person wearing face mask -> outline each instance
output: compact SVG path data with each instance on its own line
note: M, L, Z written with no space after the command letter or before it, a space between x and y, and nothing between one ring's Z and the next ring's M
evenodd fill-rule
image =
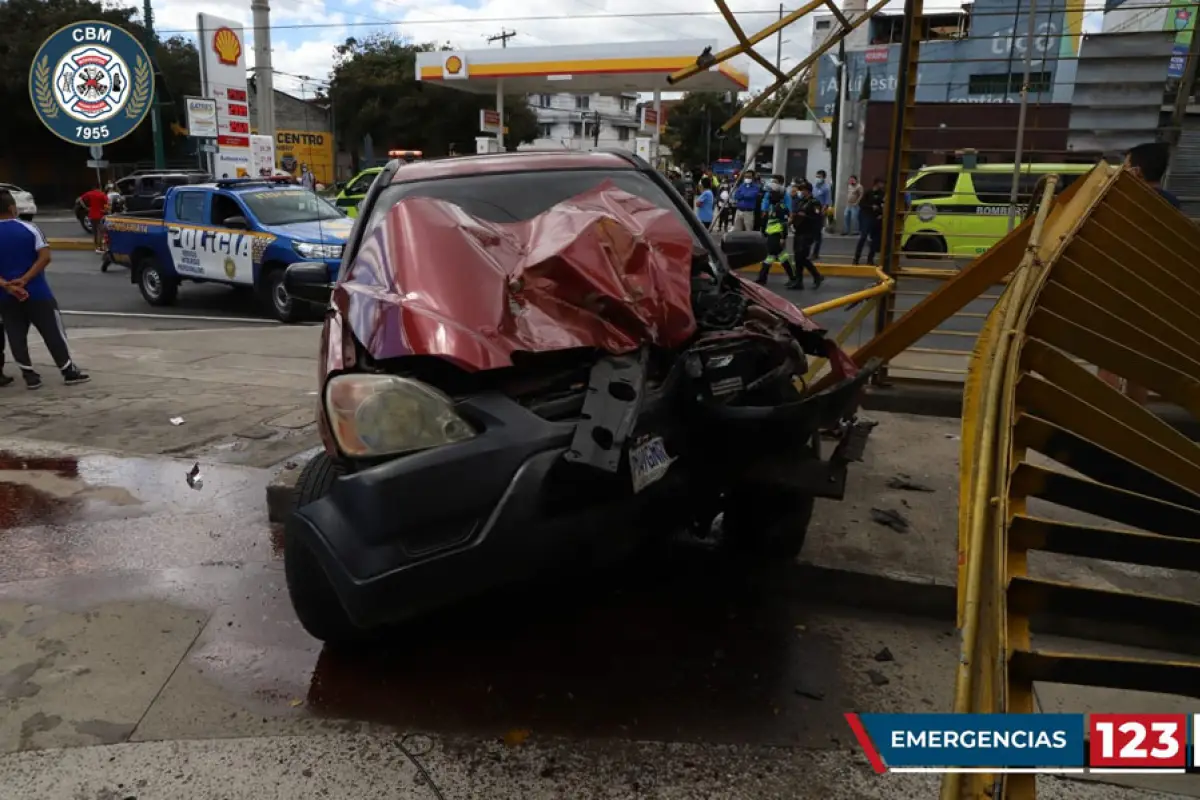
M816 179L811 189L811 195L821 206L820 225L816 227L811 257L814 261L819 259L828 209L832 201L832 195L831 188L827 180L827 173L823 170L817 170Z
M781 262L788 278L788 285L795 283L796 278L787 249L787 232L789 220L789 208L782 188L777 186L767 193L767 210L765 215L764 230L767 240L767 257L763 262L755 282L764 286L767 282L769 273L773 264Z
M756 176L753 170L745 170L741 181L734 191L733 198L733 203L736 208L733 225L733 231L750 231L755 229L755 212L759 202L760 190L755 181Z
M814 289L818 289L825 280L816 267L810 255L814 243L824 222L824 208L812 193L812 187L806 183L801 183L793 200L791 211L794 236L793 243L793 259L796 265L796 277L788 284L787 288L800 290L804 288L803 275L806 271L812 276Z
M843 222L843 235L854 235L859 225L859 207L863 197L863 188L859 183L856 176L851 175L848 182L846 205Z

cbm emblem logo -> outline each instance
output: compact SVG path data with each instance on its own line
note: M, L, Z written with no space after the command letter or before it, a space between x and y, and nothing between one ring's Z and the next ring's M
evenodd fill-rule
M30 73L30 94L37 116L54 134L71 143L87 146L108 144L128 136L148 115L153 97L153 71L149 57L140 42L125 30L103 21L81 21L59 29L42 44L34 57Z

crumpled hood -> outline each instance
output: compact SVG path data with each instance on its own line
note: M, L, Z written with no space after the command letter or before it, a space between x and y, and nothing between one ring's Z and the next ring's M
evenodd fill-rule
M607 182L521 223L494 223L471 216L455 204L415 196L398 203L369 235L332 298L358 339L377 360L408 355L430 355L445 358L470 371L512 366L512 353L592 347L616 354L634 350L646 342L668 348L684 344L696 329L690 301L693 236L676 215Z

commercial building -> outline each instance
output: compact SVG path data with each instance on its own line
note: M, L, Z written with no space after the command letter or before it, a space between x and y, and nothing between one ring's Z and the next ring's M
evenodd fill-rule
M538 149L558 147L574 150L589 150L595 148L620 148L634 151L639 127L638 106L638 92L626 92L614 95L601 94L541 93L528 95L528 104L536 113L539 130L537 140L525 146Z

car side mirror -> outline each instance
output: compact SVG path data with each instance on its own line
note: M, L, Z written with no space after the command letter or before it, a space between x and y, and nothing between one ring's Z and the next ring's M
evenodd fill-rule
M344 190L347 184L347 183L343 181L341 182L335 182L334 187L335 191L340 192Z
M290 296L308 302L324 306L328 305L333 287L330 277L330 267L324 262L297 262L287 267L284 277L284 287Z
M728 233L721 239L721 249L731 269L735 270L759 264L766 259L768 254L766 238L763 234L756 232L742 231Z
M234 215L224 219L222 223L223 227L238 229L248 229L249 225L247 220L244 216L238 215Z

